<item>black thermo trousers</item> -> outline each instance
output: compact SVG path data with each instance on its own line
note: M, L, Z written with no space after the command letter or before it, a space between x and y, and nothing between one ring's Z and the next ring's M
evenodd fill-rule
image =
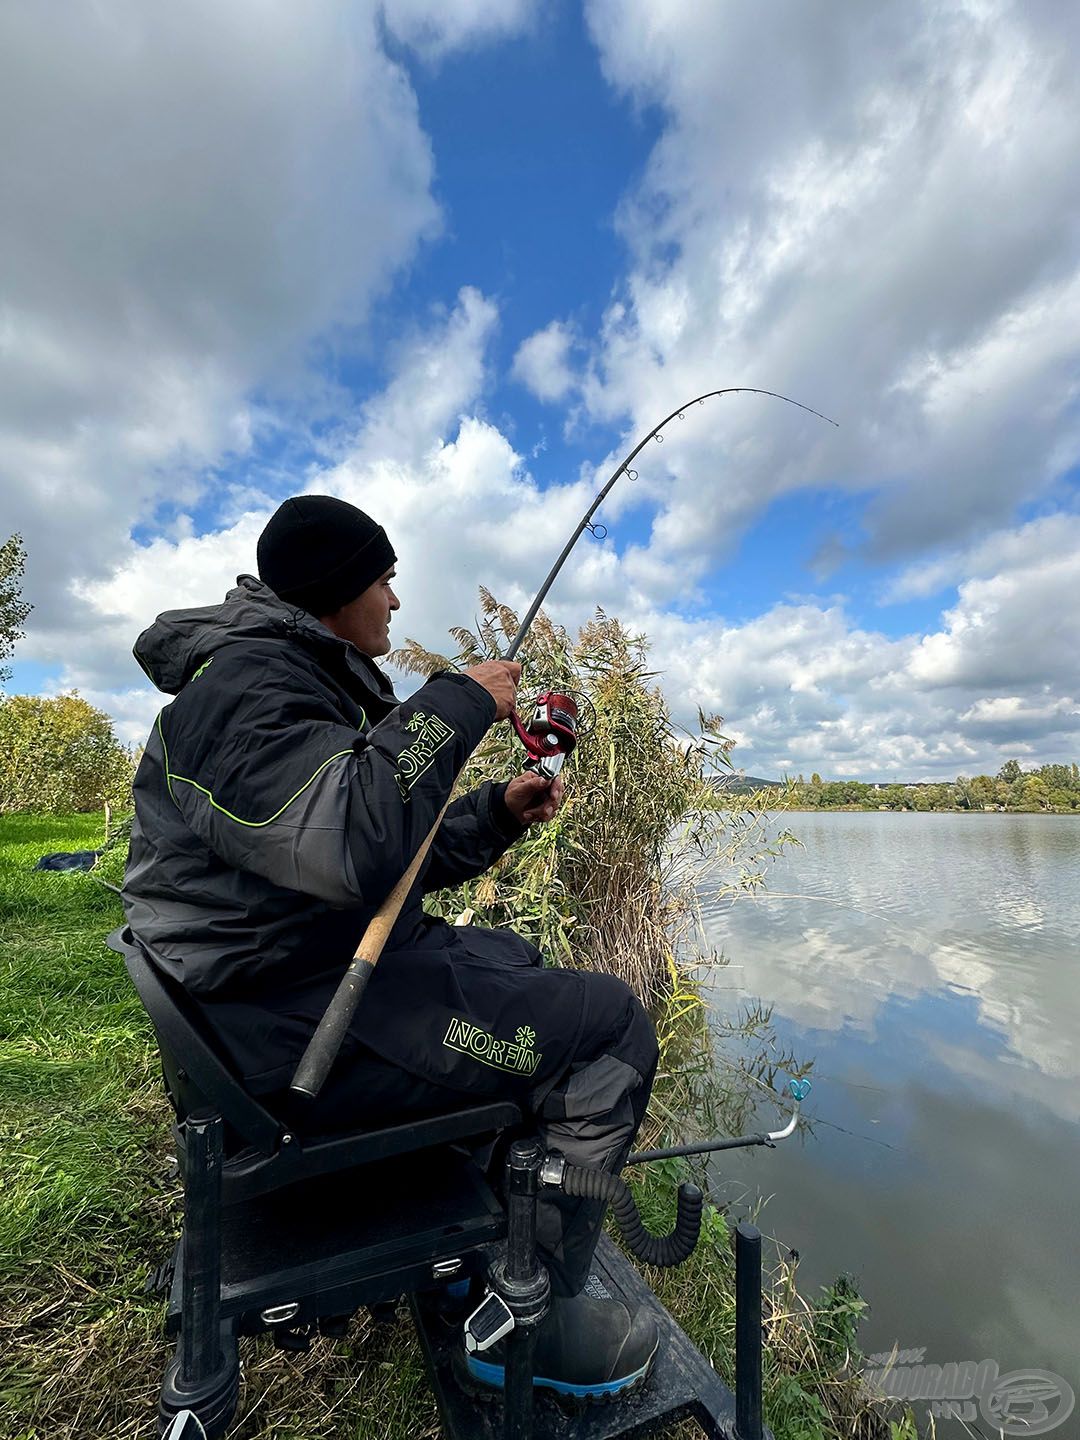
M551 1009L565 1017L568 994L581 997L575 1044L559 1061L560 1072L521 1094L503 1087L502 1098L513 1098L526 1109L530 1128L548 1149L559 1149L571 1163L620 1172L646 1110L658 1060L655 1031L642 1005L623 982L607 974L531 969L524 990L561 992ZM464 1066L452 1085L435 1084L385 1060L365 1047L334 1071L319 1098L301 1113L289 1106L290 1123L308 1134L367 1129L454 1110L456 1104L474 1104L494 1098L488 1076L478 1066L475 1089ZM573 1296L585 1287L605 1208L602 1202L543 1195L538 1208L538 1243L557 1295Z

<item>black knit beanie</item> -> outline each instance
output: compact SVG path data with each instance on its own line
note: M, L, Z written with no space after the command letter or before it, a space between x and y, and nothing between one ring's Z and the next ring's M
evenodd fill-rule
M332 614L354 599L396 563L396 555L382 527L357 507L332 496L305 495L285 500L270 519L257 542L258 576L282 599L318 617Z

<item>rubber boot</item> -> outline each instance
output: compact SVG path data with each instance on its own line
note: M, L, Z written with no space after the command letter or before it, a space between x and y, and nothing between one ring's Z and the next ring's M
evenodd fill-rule
M601 1300L582 1294L572 1297L552 1297L550 1310L538 1331L533 1360L533 1386L551 1389L561 1395L584 1401L602 1401L628 1392L645 1382L659 1345L659 1332L654 1319L643 1311L632 1313L623 1302L611 1299ZM466 1357L467 1368L474 1381L501 1389L505 1381L502 1341L488 1351Z

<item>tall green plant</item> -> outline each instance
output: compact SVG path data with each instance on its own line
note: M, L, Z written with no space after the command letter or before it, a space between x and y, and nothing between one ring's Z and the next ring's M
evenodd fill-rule
M647 1003L671 993L678 941L696 917L695 887L704 870L738 854L744 866L739 883L752 883L754 859L766 852L757 797L726 794L718 784L731 770L731 741L721 733L721 717L700 715L697 734L682 734L674 724L654 672L647 667L647 641L599 609L574 639L540 613L521 652L523 696L542 686L571 687L584 693L595 708L596 730L581 742L565 769L568 795L554 822L533 828L487 875L435 898L438 912L451 917L468 910L486 926L510 925L533 940L552 961L616 973ZM411 642L388 658L398 667L421 675L498 656L517 629L518 616L481 588L481 616L474 631L459 627L450 632L458 648L452 659ZM467 789L485 779L505 779L522 767L522 748L508 726L497 726L473 755L462 780Z

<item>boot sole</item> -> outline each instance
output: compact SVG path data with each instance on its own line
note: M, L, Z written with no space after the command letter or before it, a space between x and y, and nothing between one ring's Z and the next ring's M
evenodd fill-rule
M643 1387L649 1376L659 1348L660 1338L658 1334L656 1345L642 1366L631 1374L618 1380L594 1385L577 1385L547 1377L533 1376L533 1391L543 1391L561 1408L573 1411L615 1402ZM459 1373L463 1372L472 1383L467 1387L472 1394L493 1398L504 1387L505 1367L470 1355L461 1357L463 1361Z

